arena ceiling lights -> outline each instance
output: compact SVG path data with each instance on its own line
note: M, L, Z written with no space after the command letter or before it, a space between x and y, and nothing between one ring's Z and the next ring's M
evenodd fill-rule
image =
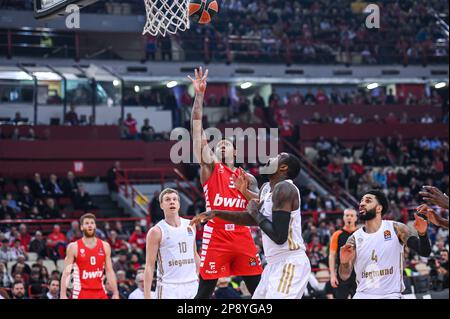
M244 90L249 88L252 87L253 84L250 82L245 82L241 84L240 87L240 88Z
M367 89L371 90L379 87L379 84L375 82L373 83L371 83L367 85Z
M167 88L173 88L178 85L178 82L176 81L171 81L166 84Z
M436 83L434 87L436 88L434 89L439 89L444 88L447 84L444 82L438 82L440 83Z

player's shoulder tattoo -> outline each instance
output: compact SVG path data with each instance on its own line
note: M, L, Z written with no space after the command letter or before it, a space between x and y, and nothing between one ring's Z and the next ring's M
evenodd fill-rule
M413 235L409 227L406 225L402 223L398 222L393 222L393 224L394 230L399 240L402 244L406 244L409 237L410 237Z

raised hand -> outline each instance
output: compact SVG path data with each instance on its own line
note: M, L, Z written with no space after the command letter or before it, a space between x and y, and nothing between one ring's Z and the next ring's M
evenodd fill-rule
M428 227L428 223L426 220L419 216L415 213L414 216L415 219L414 224L414 228L418 231L419 235L423 236L424 235L426 234Z
M423 190L419 193L427 203L431 204L436 205L442 208L447 209L449 208L449 198L446 194L442 192L437 188L433 186L425 185L427 186L423 186Z
M239 190L243 195L247 189L248 189L250 180L246 173L241 170L239 174L240 175L236 177L234 174L232 177L236 189Z
M208 69L203 73L203 70L201 66L199 69L194 69L195 79L188 75L188 77L191 81L194 86L195 93L198 94L204 94L206 90L207 85Z

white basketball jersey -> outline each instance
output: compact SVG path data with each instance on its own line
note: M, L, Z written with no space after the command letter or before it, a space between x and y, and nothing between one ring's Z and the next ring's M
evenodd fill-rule
M161 229L162 235L160 246L157 256L157 280L163 283L185 283L197 280L198 279L194 255L195 230L189 225L190 221L180 217L181 223L180 227L174 227L170 225L164 220L161 221L156 225Z
M267 262L269 264L277 262L288 254L297 253L306 257L305 253L306 249L302 236L301 217L300 207L301 203L300 193L298 189L295 185L292 180L285 180L292 184L296 188L298 195L299 207L290 213L291 217L289 226L288 239L283 245L279 245L274 242L262 231L262 236L263 248ZM272 194L269 183L266 183L262 189L260 195L260 202L264 202L260 211L265 217L272 221L272 208L273 204L272 199Z
M362 227L354 233L356 248L356 255L354 267L357 283L357 292L372 295L386 296L392 294L399 294L404 290L403 273L403 258L404 246L400 243L394 228L394 222L383 220L381 226L377 232L369 234L364 231Z

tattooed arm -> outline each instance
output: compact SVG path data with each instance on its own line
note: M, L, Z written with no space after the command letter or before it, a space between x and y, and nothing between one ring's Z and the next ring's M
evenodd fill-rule
M202 126L204 97L207 85L208 70L206 70L204 74L201 66L199 70L195 69L195 78L188 77L192 82L195 92L195 97L191 115L191 127L193 142L194 155L200 164L201 167L200 172L200 176L201 184L205 182L213 172L214 166L218 161L212 150L209 146L205 133Z
M257 201L251 200L248 205L246 212L229 211L221 210L213 210L206 212L204 212L196 216L191 220L190 225L196 225L200 223L208 221L215 217L218 217L225 220L238 225L249 226L257 226L256 222L249 212L253 210L259 210L260 206Z
M353 270L355 258L356 258L356 251L355 238L352 234L348 239L346 243L340 250L340 263L338 271L340 277L342 281L347 281L350 277Z
M416 214L415 213L415 218L414 227L418 232L418 237L413 234L409 227L404 224L396 222L394 224L394 229L397 235L399 240L402 245L406 245L416 251L420 256L424 257L428 257L431 252L431 244L427 234L428 223L423 219Z

